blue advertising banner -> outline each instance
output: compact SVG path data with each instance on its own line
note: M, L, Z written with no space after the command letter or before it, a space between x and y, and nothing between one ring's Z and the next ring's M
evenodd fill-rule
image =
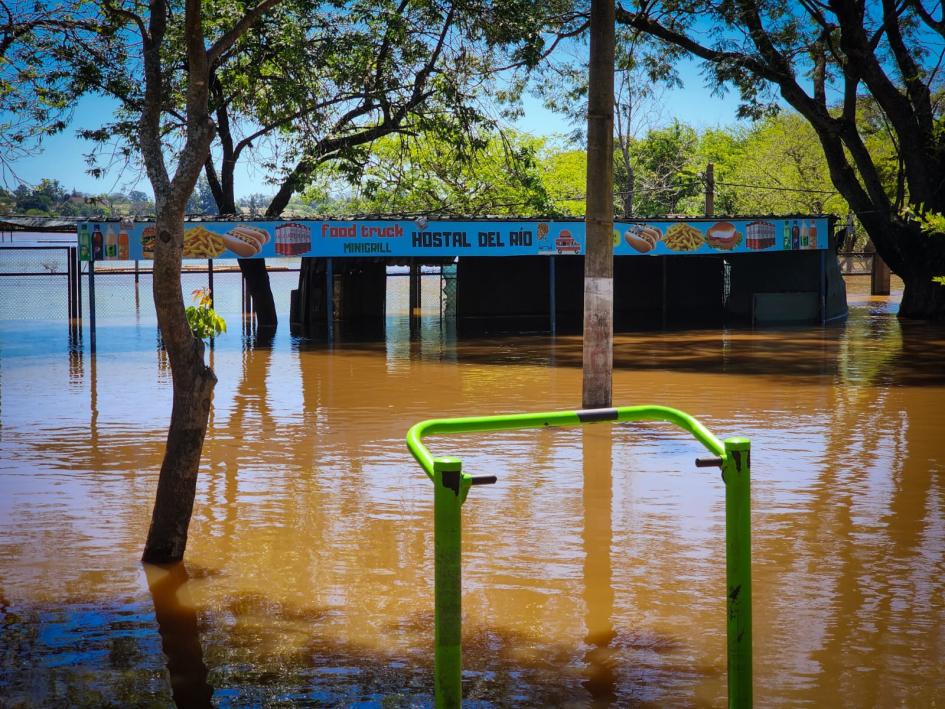
M375 256L380 257L425 257L560 255L579 255L585 252L585 225L583 221L494 220L458 221L416 219L412 220L250 221L233 222L217 221L184 223L184 259ZM670 255L827 249L829 245L827 217L798 216L794 217L738 219L661 219L649 221L616 221L613 234L615 255ZM157 235L153 223L85 222L77 226L81 260L151 260Z

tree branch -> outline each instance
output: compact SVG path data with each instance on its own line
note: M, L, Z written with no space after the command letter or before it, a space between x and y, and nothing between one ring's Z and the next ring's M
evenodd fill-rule
M145 91L139 124L140 142L143 160L155 193L156 207L159 211L170 183L161 148L160 125L163 74L160 52L167 26L167 6L165 0L151 0L148 29L143 36L143 44Z
M264 0L260 4L247 13L206 52L207 62L210 66L216 66L222 54L228 50L263 14L283 0Z
M945 5L939 4L942 9L943 19L936 20L928 10L924 6L922 0L908 0L908 4L916 13L926 25L945 38Z
M114 6L109 0L104 0L103 7L107 12L123 18L132 22L137 26L141 37L146 43L149 39L149 35L143 20L139 15L123 8Z

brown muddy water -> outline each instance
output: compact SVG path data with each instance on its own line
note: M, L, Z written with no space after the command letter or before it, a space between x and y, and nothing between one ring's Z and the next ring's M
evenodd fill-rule
M536 335L458 341L430 309L414 335L396 308L405 304L406 279L398 279L385 338L368 342L342 337L333 346L294 338L282 327L271 343L240 335L238 324L216 342L211 361L219 377L185 563L175 569L143 568L140 562L170 406L170 373L157 347L154 321L142 315L101 320L96 355L68 345L63 322L0 322L0 706L333 706L424 706L432 704L432 488L403 445L408 426L427 417L576 408L580 401L580 338ZM752 439L755 690L756 706L942 706L945 697L945 329L896 321L894 298L869 299L853 279L849 321L826 328L653 332L617 336L614 404L669 404L699 417L717 436L746 435ZM464 690L470 706L721 706L725 704L724 493L717 469L695 469L698 444L665 425L596 426L430 439L434 453L458 455L469 473L497 473L498 485L473 489L464 508Z

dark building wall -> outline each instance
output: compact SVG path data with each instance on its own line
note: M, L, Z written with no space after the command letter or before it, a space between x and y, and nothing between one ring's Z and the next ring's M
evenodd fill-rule
M332 291L334 315L345 321L383 320L386 314L386 264L383 260L367 258L335 258L331 261L333 281ZM303 332L316 331L327 324L328 300L326 291L328 258L307 257L302 259L299 288L292 292L290 320L291 325Z
M557 331L563 333L580 332L583 326L584 256L555 256L555 282Z
M749 253L730 254L724 258L731 264L731 291L726 311L731 318L751 321L754 293L778 293L819 292L820 251L795 251L795 252Z
M723 322L723 260L718 256L681 256L679 257L665 257L665 283L662 288L665 294L666 325L717 326Z
M516 257L461 257L457 265L457 314L459 318L536 317L547 318L549 313L549 270L548 257L538 256Z
M302 259L300 270L299 287L291 292L290 317L290 323L294 330L305 332L315 327L326 323L327 302L326 291L326 267L327 259L318 257L306 257Z
M759 294L789 294L808 293L815 297L819 305L821 295L825 297L826 315L828 319L842 314L846 311L845 292L836 257L832 251L795 251L751 254L731 254L725 257L731 264L731 292L726 309L728 318L734 321L750 322L753 317L754 295Z
M725 322L751 323L756 293L809 294L815 301L817 316L811 316L808 307L791 312L792 303L808 303L808 299L784 298L788 316L806 317L809 322L819 321L821 295L824 299L827 319L846 313L845 291L833 251L800 251L788 252L626 257L614 259L614 330L627 331L664 326L718 326ZM461 322L478 321L488 329L502 330L502 320L508 323L506 328L543 329L550 327L549 257L545 256L522 257L466 257L459 260L457 272L457 314ZM554 256L556 320L558 333L580 332L583 316L583 256ZM730 278L726 294L726 263Z
M340 320L351 321L377 320L386 317L386 263L365 258L348 258L334 260L336 312Z

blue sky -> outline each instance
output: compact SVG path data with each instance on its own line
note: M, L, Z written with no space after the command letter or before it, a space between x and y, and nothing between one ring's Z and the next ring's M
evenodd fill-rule
M61 134L45 140L41 154L19 161L15 167L18 178L32 184L43 178L57 179L67 189L75 189L87 193L101 193L139 189L151 195L150 186L142 172L139 177L128 171L124 175L115 170L100 180L86 174L87 167L84 155L92 149L90 144L76 137L76 129L97 127L109 119L113 104L103 98L87 97L79 102L72 125ZM668 91L663 95L663 120L667 122L677 119L699 129L736 124L737 95L730 93L722 97L714 96L706 86L696 62L681 62L677 67L685 88ZM570 127L562 117L544 108L538 100L528 98L525 105L525 116L516 124L519 129L537 135L551 136L568 132ZM272 193L274 189L264 183L262 172L242 168L236 175L236 194L238 198L253 193Z

